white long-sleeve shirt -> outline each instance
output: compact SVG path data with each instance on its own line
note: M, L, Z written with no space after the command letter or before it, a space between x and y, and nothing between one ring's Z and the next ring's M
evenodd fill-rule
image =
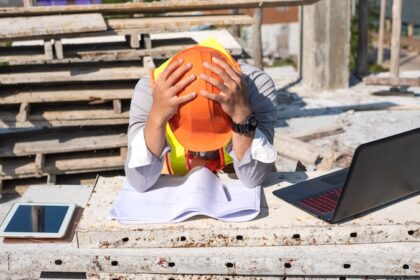
M253 139L252 143L241 160L238 160L232 149L228 147L228 151L233 160L233 165L237 176L247 187L253 187L261 184L270 170L272 161L274 162L277 154L272 145L274 137L274 128L276 120L276 104L277 104L275 87L273 82L269 75L259 69L247 64L240 64L242 72L248 88L248 100L251 106L252 111L258 120L258 126ZM155 156L148 150L144 136L144 129L153 101L152 90L149 77L140 80L136 85L131 103L128 133L128 152L125 167L125 172L128 180L132 186L141 192L146 191L156 182L160 175L164 162L164 157L166 153L170 151L170 147L166 144L159 158Z

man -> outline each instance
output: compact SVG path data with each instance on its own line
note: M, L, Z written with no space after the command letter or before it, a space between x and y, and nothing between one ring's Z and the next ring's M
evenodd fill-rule
M276 153L272 146L274 135L274 127L276 119L276 96L274 83L265 72L246 64L239 65L215 40L210 40L198 46L182 51L152 73L151 78L142 78L136 86L131 104L128 134L128 153L125 166L126 176L131 185L140 192L146 191L154 184L162 172L167 171L174 174L184 174L193 167L202 165L214 171L218 171L231 161L238 178L248 187L254 187L262 183L276 158Z

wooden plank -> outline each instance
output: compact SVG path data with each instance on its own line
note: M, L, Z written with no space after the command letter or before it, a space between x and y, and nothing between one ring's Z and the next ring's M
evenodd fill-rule
M131 99L133 93L134 85L126 85L122 84L116 85L109 84L105 85L97 85L93 86L81 85L73 86L63 85L52 87L39 87L37 88L31 87L31 89L25 88L2 89L0 92L0 105L28 103L44 103L59 102L80 101L111 100L118 98L121 99Z
M189 30L192 28L204 25L222 26L233 25L251 25L253 22L253 18L246 15L201 15L199 16L174 16L137 18L123 19L108 19L107 24L108 28L115 31L120 34L125 34L130 35L135 29L141 33L175 32L178 31Z
M319 138L335 135L344 132L343 126L339 125L333 124L331 125L323 126L312 130L293 133L287 135L288 137L297 139L303 141L308 141Z
M0 30L0 39L10 39L43 36L50 36L60 34L70 34L97 31L105 31L107 28L104 20L101 14L97 13L93 13L89 14L54 15L48 16L22 17L0 18L0 26L3 26Z
M45 163L42 171L40 173L32 159L28 158L5 158L1 159L4 168L0 171L0 179L6 180L11 179L24 178L42 176L66 174L70 174L90 172L110 170L121 170L124 166L124 161L119 154L111 153L108 151L99 151L95 153L73 153L56 156L47 156L45 159Z
M120 114L113 112L112 108L106 108L102 106L97 105L93 106L81 106L70 108L47 109L34 112L29 116L28 121L24 122L16 122L16 115L18 114L8 111L0 111L0 128L25 127L44 127L67 126L98 125L127 124L129 115L129 108L125 105L122 113Z
M0 151L0 157L9 157L24 156L41 154L52 154L73 152L82 151L87 151L127 147L127 137L126 133L127 129L125 125L121 126L94 127L84 128L67 128L31 131L4 134L0 134L0 143L2 148Z
M227 223L210 218L190 219L182 223L172 224L122 224L108 219L108 214L116 197L122 185L124 177L104 178L99 178L87 208L77 230L78 245L82 248L146 248L157 247L161 248L220 247L243 247L266 246L289 246L337 244L358 244L407 241L420 242L420 224L417 214L420 210L420 196L416 196L343 224L333 226L287 203L273 195L273 191L290 185L326 173L314 172L280 173L271 174L264 184L260 215L252 221L241 223ZM307 252L307 246L303 246L302 250Z
M187 47L192 46L192 44L183 44L185 45L167 46L161 46L150 49L121 49L109 50L109 48L105 50L101 50L101 46L97 45L95 49L89 50L83 49L83 46L75 46L77 47L69 46L65 53L65 58L61 59L46 59L44 55L31 55L13 54L5 56L0 56L0 63L7 63L10 65L43 64L73 63L84 62L118 61L124 61L137 60L141 57L146 56L167 58L171 57L178 52ZM234 54L240 54L239 48L234 50L227 50Z
M114 13L118 14L125 13L158 13L171 12L190 11L213 10L248 8L285 6L308 5L316 2L319 0L232 0L228 1L222 0L210 0L202 1L189 0L185 1L169 1L146 3L101 4L87 5L78 5L58 6L44 7L40 6L28 8L16 7L11 8L5 7L0 7L0 16L20 16L37 15L58 14L81 13L100 13L109 14Z
M302 162L302 163L317 166L321 164L322 168L332 167L332 162L330 161L334 158L332 151L330 151L320 147L286 136L277 136L276 140L277 140L274 144L275 148L279 155Z
M402 0L394 0L392 8L392 32L391 47L391 51L390 72L391 76L395 78L399 76L400 51L401 24L402 6Z
M219 26L240 25L251 25L253 21L252 17L245 15L215 15L201 16L189 15L187 16L175 16L168 18L170 16L162 17L130 18L122 19L110 19L106 20L107 30L103 31L90 32L88 36L130 35L136 33L153 33L172 32L187 31L205 25ZM54 35L36 35L24 34L17 38L4 38L0 37L0 41L7 41L11 39L15 41L20 40L31 40L43 38L72 38L80 36L86 36L86 33L57 33ZM166 24L169 19L172 24Z
M148 75L148 71L142 67L130 65L98 68L98 66L91 65L85 66L78 66L57 67L49 71L41 69L34 69L31 73L29 69L22 71L11 73L0 73L0 84L8 85L17 84L49 83L58 82L72 82L95 81L135 80Z
M368 76L363 79L363 82L367 85L379 85L398 86L406 86L419 87L420 85L420 78L411 78L391 77L388 76L386 77Z

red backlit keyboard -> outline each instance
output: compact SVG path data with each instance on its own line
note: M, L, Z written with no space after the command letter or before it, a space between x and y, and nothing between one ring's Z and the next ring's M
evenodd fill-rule
M342 191L342 188L340 187L324 193L315 196L309 197L299 202L302 205L308 208L310 208L322 214L325 214L335 210L336 207L340 196Z

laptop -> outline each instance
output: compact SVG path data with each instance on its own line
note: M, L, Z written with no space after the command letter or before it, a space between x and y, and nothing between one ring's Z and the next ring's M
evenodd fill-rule
M274 195L299 208L329 223L337 223L358 217L413 195L420 191L420 128L360 145L355 151L353 159L349 168L341 170L274 191Z

